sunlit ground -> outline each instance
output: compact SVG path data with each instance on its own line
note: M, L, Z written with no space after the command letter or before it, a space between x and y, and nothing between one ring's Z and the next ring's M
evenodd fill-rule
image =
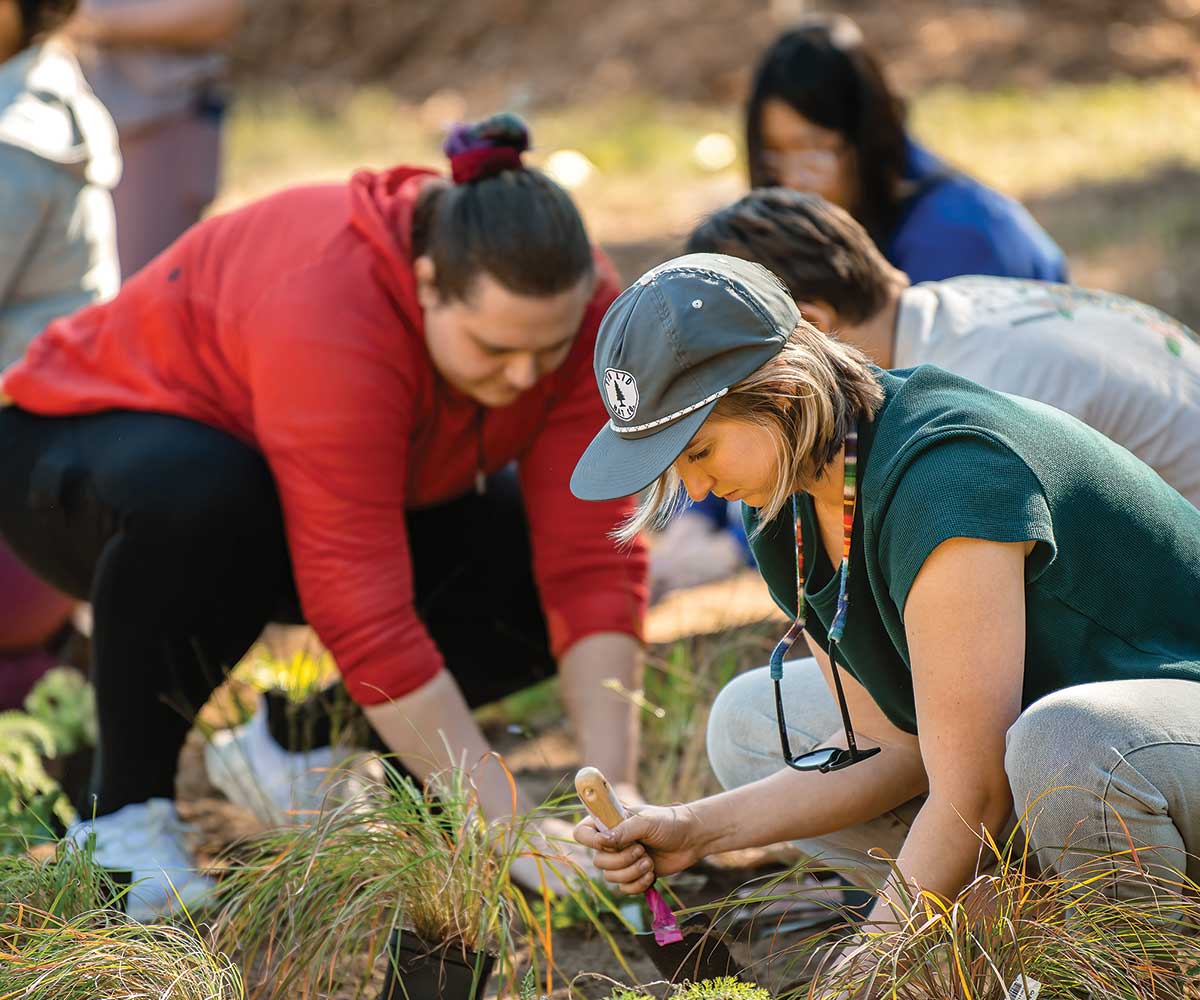
M1127 291L1200 325L1200 87L1187 79L1171 78L1146 82L1121 80L1097 85L1061 85L1034 92L1011 90L975 93L948 86L924 92L911 105L912 132L951 162L1024 201L1068 251L1075 281ZM536 145L532 160L544 165L564 149L582 156L559 156L553 163L573 187L594 236L607 245L639 245L619 261L637 264L674 252L678 240L706 212L736 197L743 189L739 109L694 106L642 98L529 114ZM355 167L407 162L440 164L441 125L461 111L450 96L414 107L378 91L363 91L334 116L323 116L286 99L240 101L231 118L221 209L289 184L343 178ZM731 139L737 159L728 162Z

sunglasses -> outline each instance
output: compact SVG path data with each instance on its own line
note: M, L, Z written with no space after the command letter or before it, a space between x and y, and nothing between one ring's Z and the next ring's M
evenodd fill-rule
M782 695L783 659L805 628L805 586L803 536L799 504L796 494L792 494L792 515L795 540L797 590L797 617L773 650L770 660L770 675L774 683L777 718L783 758L788 767L798 771L817 771L824 773L843 769L880 753L880 748L859 749L855 738L837 661L837 641L843 633L848 605L847 587L852 534L857 496L857 425L852 425L845 438L843 448L843 546L837 607L829 629L828 653L837 697L846 735L847 748L821 747L800 755L793 755L789 742Z
M798 771L816 771L824 773L840 770L879 754L880 747L860 749L857 745L836 659L836 640L830 639L828 649L836 693L846 735L847 747L821 747L799 755L794 755L789 742L781 688L783 658L791 647L795 637L791 631L778 643L771 657L772 676L774 680L776 711L783 758L788 767Z

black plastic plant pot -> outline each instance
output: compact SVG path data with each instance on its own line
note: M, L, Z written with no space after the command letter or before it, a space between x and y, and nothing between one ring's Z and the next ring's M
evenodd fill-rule
M110 884L101 883L99 889L100 897L98 901L102 907L123 912L127 911L125 892L132 885L132 872L127 869L116 869L106 868L105 872Z
M305 752L329 746L333 740L335 719L334 703L335 695L331 692L320 692L298 703L293 703L284 692L268 690L265 694L267 728L274 741L289 752Z
M482 1000L497 956L488 953L480 954L466 950L460 944L452 943L432 946L412 934L395 931L390 939L387 954L387 972L379 1000Z

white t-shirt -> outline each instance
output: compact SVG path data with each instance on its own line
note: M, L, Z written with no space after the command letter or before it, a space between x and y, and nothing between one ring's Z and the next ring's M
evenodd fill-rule
M970 276L920 284L903 291L897 318L893 367L902 368L929 363L998 390L1044 402L1072 414L1131 451L1196 506L1200 507L1200 338L1186 326L1154 308L1117 294L1039 281L999 277Z

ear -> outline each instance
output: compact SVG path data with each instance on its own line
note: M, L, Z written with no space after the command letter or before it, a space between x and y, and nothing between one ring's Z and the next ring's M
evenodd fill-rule
M414 261L414 275L416 279L418 300L422 309L433 309L441 304L441 298L436 285L436 267L431 258L423 255Z
M796 304L803 318L815 327L825 333L832 333L838 325L838 318L836 310L827 303L821 300L814 300L810 301L797 301Z

